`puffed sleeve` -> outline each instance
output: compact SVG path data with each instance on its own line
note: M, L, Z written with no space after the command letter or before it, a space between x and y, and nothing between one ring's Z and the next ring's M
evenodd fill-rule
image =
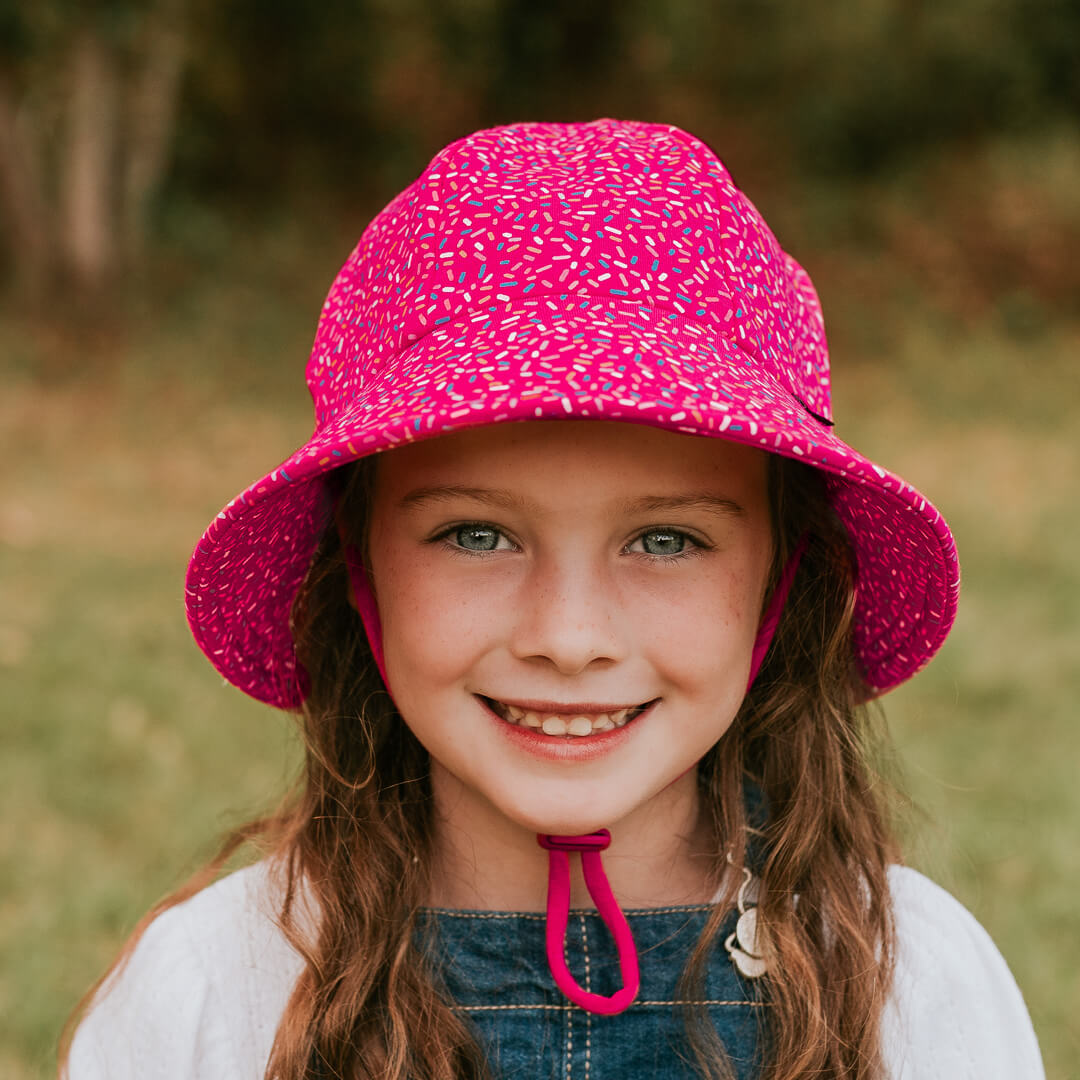
M231 873L157 917L146 930L126 964L104 986L76 1032L69 1057L69 1080L263 1080L280 1020L304 962L278 927L276 914L281 904L280 878L271 863L263 861ZM303 900L297 912L307 919L315 918Z
M181 907L168 910L150 924L124 967L105 984L75 1033L68 1062L68 1080L205 1080L239 1076L224 1026L225 1020L215 987L201 968L198 951L192 947L185 910Z
M985 930L957 900L916 871L897 866L889 871L897 928L897 964L893 995L884 1017L884 1056L892 1080L1046 1080L1037 1040L1021 993L1005 962Z

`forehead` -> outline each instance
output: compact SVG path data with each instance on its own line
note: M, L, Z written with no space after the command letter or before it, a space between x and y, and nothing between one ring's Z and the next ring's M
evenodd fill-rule
M484 487L524 495L536 502L554 505L564 500L614 500L644 493L657 496L679 492L711 493L739 502L764 498L767 453L726 440L680 434L650 426L613 421L545 420L482 426L420 442L379 455L376 470L376 499L408 499L415 488Z

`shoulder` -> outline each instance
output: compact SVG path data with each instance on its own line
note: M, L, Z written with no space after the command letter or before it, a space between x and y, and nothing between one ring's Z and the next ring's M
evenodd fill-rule
M261 1078L281 1013L303 964L274 923L276 888L267 863L259 863L224 878L152 920L125 964L106 982L76 1032L69 1057L69 1080L96 1080L100 1078L154 1080L211 1077Z
M897 939L895 984L884 1020L884 1055L893 1080L1043 1080L1044 1074L1036 1038L1022 996L1005 962L986 931L957 899L911 868L895 866L889 872Z

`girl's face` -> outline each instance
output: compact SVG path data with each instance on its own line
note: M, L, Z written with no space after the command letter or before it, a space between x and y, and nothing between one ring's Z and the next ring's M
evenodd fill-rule
M442 810L468 806L495 825L515 824L532 832L574 834L615 825L648 806L678 780L694 790L693 766L730 726L744 696L772 550L765 452L731 443L619 422L542 421L481 427L398 448L378 458L371 521L370 554L390 687L400 714L432 757L432 786ZM527 726L558 713L573 730L583 730L582 714L596 730L629 715L628 723L581 738ZM508 723L508 708L538 716Z

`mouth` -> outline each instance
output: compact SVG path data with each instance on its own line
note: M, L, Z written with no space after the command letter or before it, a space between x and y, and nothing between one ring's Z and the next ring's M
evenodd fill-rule
M488 708L508 724L526 729L553 739L572 740L612 731L626 726L659 699L653 699L636 706L621 708L610 712L588 713L565 713L539 712L504 703L481 695L476 695L486 704Z

